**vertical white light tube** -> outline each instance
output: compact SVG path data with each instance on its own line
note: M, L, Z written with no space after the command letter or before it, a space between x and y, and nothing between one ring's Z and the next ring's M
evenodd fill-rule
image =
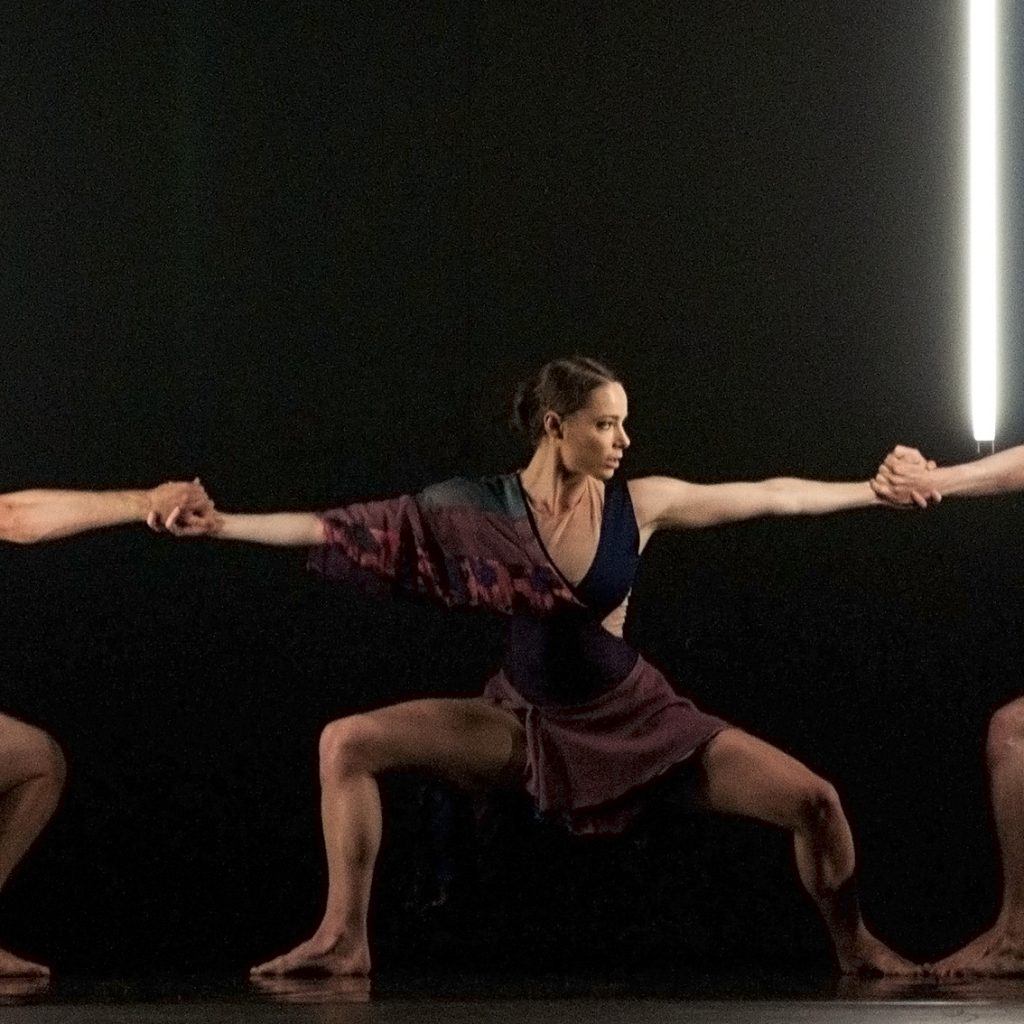
M998 137L998 17L997 0L969 0L969 308L971 409L975 439L979 442L994 442L996 415L996 386L999 318Z

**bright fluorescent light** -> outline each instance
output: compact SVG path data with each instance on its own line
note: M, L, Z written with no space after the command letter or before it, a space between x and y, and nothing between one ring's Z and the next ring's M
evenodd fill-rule
M974 436L978 442L994 440L996 415L996 372L999 326L998 140L997 82L999 71L997 39L998 29L997 0L969 0L969 309L971 401Z

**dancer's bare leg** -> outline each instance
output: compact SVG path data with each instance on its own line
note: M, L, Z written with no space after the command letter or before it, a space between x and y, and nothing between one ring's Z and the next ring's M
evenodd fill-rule
M63 755L54 740L42 731L5 715L0 715L0 889L53 814L63 787L66 770ZM0 976L48 975L48 967L22 959L0 948Z
M310 970L339 975L363 975L371 970L367 934L367 915L374 865L381 837L381 809L377 775L395 769L423 769L469 789L520 784L525 766L525 735L515 715L477 699L413 701L331 722L325 729L320 740L321 811L328 866L328 893L325 914L314 936L291 951L253 969L253 974L268 975Z
M1001 976L1024 975L1024 698L1020 698L997 710L990 724L987 741L987 757L992 805L1000 851L1003 876L1003 897L1001 909L994 925L958 951L935 966L935 972L942 976L965 975L986 975Z
M833 787L793 758L736 728L727 729L711 740L705 750L695 796L697 806L705 810L750 817L792 830L797 864L802 883L817 904L832 937L841 971L848 973L895 975L920 973L920 969L894 952L867 930L861 916L854 884L855 853L851 833L837 794Z

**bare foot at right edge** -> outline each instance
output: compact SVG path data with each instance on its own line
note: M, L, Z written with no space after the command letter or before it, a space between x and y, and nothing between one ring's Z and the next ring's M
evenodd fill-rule
M18 957L6 950L0 948L0 978L49 978L50 970L47 966L35 963Z
M902 957L865 929L861 933L848 949L837 949L837 956L841 973L866 978L893 977L922 977L925 973L924 968Z
M353 943L347 941L342 937L322 937L318 934L286 953L252 968L250 974L255 977L277 976L304 973L326 976L369 976L371 964L368 945L365 940Z
M1024 936L1010 933L1000 927L994 927L934 966L934 974L940 978L975 977L1024 977Z

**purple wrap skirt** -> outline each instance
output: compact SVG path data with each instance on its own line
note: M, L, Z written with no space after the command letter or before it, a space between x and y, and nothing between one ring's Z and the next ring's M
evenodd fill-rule
M581 834L611 834L623 831L642 808L644 788L701 750L717 733L729 727L726 721L700 711L692 702L676 693L661 672L639 656L633 669L618 683L590 700L575 704L552 704L526 698L512 686L504 672L500 672L486 683L484 698L516 714L526 731L527 759L525 785L542 814L561 817L572 831Z

